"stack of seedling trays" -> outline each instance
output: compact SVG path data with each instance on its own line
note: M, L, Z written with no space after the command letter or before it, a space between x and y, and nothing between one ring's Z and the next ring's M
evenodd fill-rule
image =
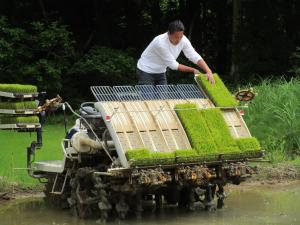
M10 129L24 131L31 131L37 128L40 128L41 126L39 122L38 112L36 110L38 105L36 99L38 96L37 87L32 85L8 84L0 84L0 129Z

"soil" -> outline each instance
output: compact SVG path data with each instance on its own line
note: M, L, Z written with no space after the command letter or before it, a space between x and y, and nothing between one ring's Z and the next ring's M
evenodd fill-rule
M293 165L287 164L283 164L274 166L268 165L261 165L257 166L257 170L258 174L254 175L244 183L249 183L266 184L270 184L285 183L293 181L298 180L300 179L300 168L297 167Z
M31 197L42 197L44 196L43 191L41 188L42 187L32 188L22 188L16 187L12 188L12 187L4 191L0 190L0 205L9 202L10 200L26 198Z

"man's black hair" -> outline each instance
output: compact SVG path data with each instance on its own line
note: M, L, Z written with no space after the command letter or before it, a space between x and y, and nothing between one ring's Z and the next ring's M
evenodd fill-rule
M184 25L180 20L174 20L176 21L172 21L169 25L168 30L169 34L172 34L179 31L183 31L185 30Z

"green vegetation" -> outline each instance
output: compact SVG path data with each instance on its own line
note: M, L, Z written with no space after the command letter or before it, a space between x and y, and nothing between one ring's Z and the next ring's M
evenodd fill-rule
M221 112L220 109L210 109L202 110L192 109L191 108L196 108L196 105L192 104L180 104L175 107L177 113L183 125L188 136L192 146L199 154L203 153L207 154L214 153L240 152L238 146L234 139L231 137L230 132ZM184 110L189 108L191 109L192 110Z
M0 102L0 109L17 109L15 110L22 109L36 109L38 106L36 101L23 101L21 102Z
M37 87L32 85L28 85L14 84L0 84L0 91L4 92L19 93L36 93L37 91Z
M111 49L107 47L97 46L91 48L88 53L79 59L72 67L69 73L74 74L81 74L80 78L82 79L81 85L85 85L87 90L89 90L90 83L86 83L87 76L100 80L106 80L106 85L110 86L120 84L120 79L125 84L134 84L135 75L136 59L131 56L128 51L124 50ZM107 79L108 75L109 73L109 79Z
M264 80L258 85L253 87L258 94L251 103L246 111L244 118L253 136L257 137L262 147L266 152L266 157L273 162L282 162L300 155L300 78L288 80L282 78L279 80Z
M16 182L16 185L20 184L23 186L31 186L39 184L38 180L29 177L26 170L26 148L30 145L31 141L37 140L35 133L24 133L8 131L4 131L0 130L1 149L0 154L0 182L3 186L12 182ZM64 127L61 125L48 125L43 128L43 147L36 152L36 160L58 160L62 159L63 155L60 144L65 135L64 131Z
M192 109L197 107L193 104L182 104L180 105L176 105L175 109L181 121L190 140L192 146L198 154L199 159L206 160L214 160L218 154L225 154L224 157L227 158L235 157L235 153L237 157L241 157L241 154L253 154L250 152L255 152L261 150L259 143L256 138L252 137L250 138L246 138L236 139L231 136L230 131L223 117L221 110L217 108L207 109L202 110ZM193 154L193 150L192 152L185 153L184 150L181 155L187 158L184 154ZM189 160L193 160L192 158ZM190 109L192 110L185 110Z
M70 5L63 1L56 1L46 7L45 13L43 1L25 1L14 1L4 0L0 3L4 12L0 15L0 81L4 83L24 83L28 82L38 85L39 89L47 91L51 96L62 91L64 98L70 101L90 98L89 86L94 84L109 85L131 84L136 83L135 71L136 63L141 53L150 42L149 36L153 37L167 29L167 25L172 18L181 18L187 27L193 23L193 29L189 34L194 48L199 49L211 66L222 74L222 78L234 86L243 83L252 82L259 76L266 78L271 75L278 77L285 73L288 77L300 74L299 46L300 34L297 21L299 8L298 1L262 1L256 0L244 2L240 4L233 1L199 1L162 0L158 1L149 0L139 1L133 1L129 4L121 4L117 1L102 1L96 6L93 0L85 3L86 10L77 10L69 11ZM175 70L172 82L168 73L169 83L193 83L193 74L180 74ZM250 17L234 29L226 29L240 19ZM200 11L207 15L203 23L197 23ZM193 66L184 56L178 61L185 60L183 64ZM5 8L22 10L16 18L14 10L5 10ZM87 28L87 24L91 24L90 33L81 32ZM40 9L40 14L30 13ZM100 28L105 35L98 34ZM223 9L228 8L225 16ZM224 38L225 31L227 36L233 38ZM265 11L271 7L273 10ZM82 24L83 17L86 22ZM252 29L257 26L257 30Z
M253 151L260 150L261 148L261 147L258 141L255 137L252 137L248 138L240 138L236 139L236 142L238 146L241 151L249 151L249 150Z
M132 162L133 165L145 165L162 164L166 164L173 163L174 161L175 153L173 152L150 152L150 150L148 149L131 149L126 152L127 159Z
M21 84L29 82L38 86L40 90L46 91L50 96L55 95L60 92L65 76L73 63L74 55L74 40L71 32L69 32L65 25L61 25L59 22L52 20L46 23L40 20L27 21L26 26L16 23L13 24L1 15L0 20L0 33L2 38L0 44L1 53L0 54L0 80L4 83L19 83ZM15 86L11 85L4 90L11 92L20 92L25 93L37 91L36 87Z
M214 141L208 126L205 120L199 110L194 109L198 107L194 104L179 104L181 105L176 105L175 109L180 119L189 139L192 146L198 153L216 153L217 151L217 147Z
M174 163L175 157L175 153L173 152L152 152L151 154L151 158L155 161L153 162L159 162L159 164L170 164Z
M207 80L205 74L200 73L199 78L198 78L202 86L206 92L211 98L215 105L219 107L228 107L237 106L238 104L234 97L229 91L219 76L215 72L214 77L216 83L213 85Z
M224 154L224 159L231 159L246 156L250 156L256 152L261 150L259 143L255 137L235 139L231 136L230 131L223 117L221 110L217 108L198 110L196 104L178 104L175 108L178 115L183 125L191 143L193 149L189 150L177 150L174 152L151 152L147 149L136 149L128 150L126 154L128 160L132 160L134 165L166 164L174 162L174 157L176 157L176 162L185 162L204 161L217 160L220 154Z
M175 155L177 162L189 162L193 161L197 159L198 155L197 151L193 149L189 149L187 150L177 150L175 151Z
M34 123L39 123L39 117L35 116L21 116L11 117L13 116L7 117L2 117L4 116L0 117L0 124L14 124L23 123L27 124Z
M189 149L185 150L176 150L175 152L175 156L178 157L191 157L196 156L198 155L196 150L192 149Z
M291 54L290 58L291 64L291 68L289 69L289 73L290 72L298 76L300 75L300 48L299 46L297 47L296 48L295 52Z
M201 114L207 125L219 152L225 153L230 152L230 153L235 152L240 152L239 148L234 138L231 136L230 131L223 117L222 113L220 109L212 108L214 109L207 109L198 111L201 113Z
M150 153L149 149L131 149L126 152L126 155L129 161L131 159L136 160L148 158L150 158Z

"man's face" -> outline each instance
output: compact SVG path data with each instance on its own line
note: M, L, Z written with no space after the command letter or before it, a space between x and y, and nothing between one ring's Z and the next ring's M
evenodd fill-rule
M171 34L168 34L170 42L174 45L177 45L179 43L183 36L184 32L182 31L178 31Z

